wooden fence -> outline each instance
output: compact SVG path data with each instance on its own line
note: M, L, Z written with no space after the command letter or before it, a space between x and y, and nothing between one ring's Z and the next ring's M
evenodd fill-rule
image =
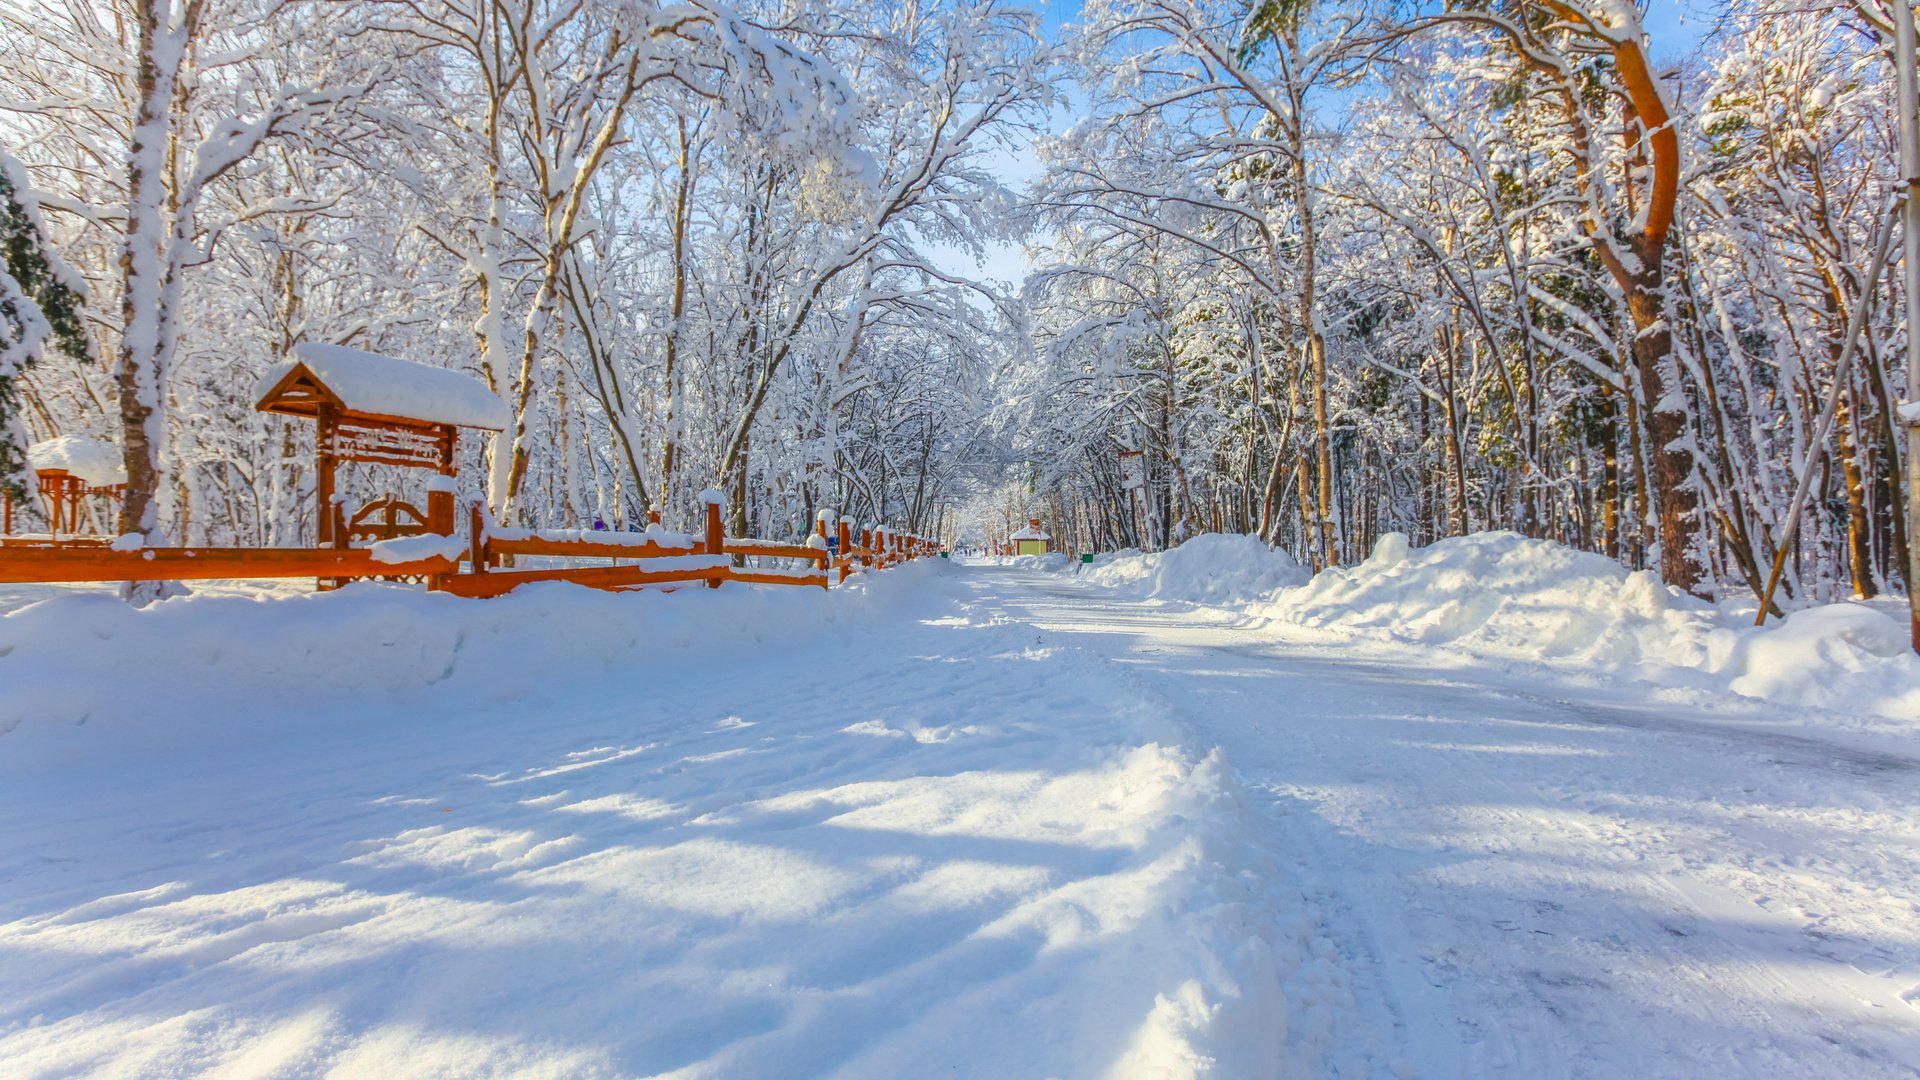
M313 548L170 547L125 549L96 538L63 539L12 537L0 542L0 583L51 583L313 577L323 589L357 578L422 580L428 588L470 597L498 597L527 582L557 580L603 589L697 583L716 588L726 582L828 587L856 573L880 569L939 553L939 544L925 538L878 527L855 534L846 521L830 524L825 513L806 544L724 536L719 500L706 501L702 536L665 532L656 524L645 532L562 532L499 528L490 522L478 499L470 508L467 538L415 528L389 528L387 537L363 546ZM527 568L522 559L609 560L608 565ZM800 566L735 565L746 558L787 560Z

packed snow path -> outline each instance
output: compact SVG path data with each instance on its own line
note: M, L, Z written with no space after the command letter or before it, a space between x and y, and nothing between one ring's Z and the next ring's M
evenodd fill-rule
M206 723L109 752L83 725L0 735L0 1074L125 1075L968 1076L1399 1075L1416 1076L1912 1076L1920 1066L1920 764L1645 701L1630 690L1579 698L1480 668L1424 669L1325 647L1288 646L1217 614L1127 600L1059 576L993 567L936 567L806 644L744 642L557 682L536 670L495 672L479 699L300 713L297 690L236 723ZM191 705L155 700L156 719Z
M1160 699L1175 703L1198 744L1222 746L1243 784L1261 797L1268 845L1283 861L1283 889L1298 889L1315 910L1352 977L1357 1014L1332 1018L1331 1046L1381 1040L1420 1076L1915 1076L1920 1068L1920 763L1634 700L1573 700L1478 669L1435 671L1352 660L1336 649L1288 647L1214 619L1123 601L1039 575L985 591L1010 616L1126 666Z

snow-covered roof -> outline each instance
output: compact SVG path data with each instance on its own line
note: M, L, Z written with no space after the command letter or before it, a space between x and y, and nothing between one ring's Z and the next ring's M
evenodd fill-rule
M34 470L63 470L91 486L100 487L126 484L123 453L118 446L102 440L76 435L67 435L34 443L27 450L29 465Z
M1030 540L1047 541L1051 538L1043 531L1030 525L1011 535L1010 541L1025 541Z
M287 358L268 369L254 387L258 409L312 416L318 407L309 397L281 396L289 377L301 368L346 410L360 414L497 431L505 429L511 420L506 404L479 379L457 371L333 344L305 343L294 346Z

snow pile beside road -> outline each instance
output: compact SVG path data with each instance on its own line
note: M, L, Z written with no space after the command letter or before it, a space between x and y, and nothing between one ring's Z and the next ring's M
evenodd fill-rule
M1724 666L1732 640L1713 633L1718 623L1710 605L1666 588L1651 571L1629 572L1611 559L1507 532L1486 532L1447 540L1413 551L1402 533L1382 536L1371 557L1357 566L1324 570L1302 588L1288 592L1262 614L1308 627L1383 635L1423 645L1447 645L1486 657L1564 661L1607 668L1652 664L1684 670Z
M1251 610L1276 625L1441 647L1480 658L1553 664L1603 678L1620 674L1668 687L1726 691L1783 703L1909 720L1920 719L1920 662L1905 645L1906 629L1880 613L1858 605L1838 604L1804 610L1761 628L1663 584L1651 571L1629 571L1611 559L1505 531L1449 539L1414 551L1400 533L1383 536L1369 560L1352 567L1331 569Z
M1909 627L1865 606L1841 603L1797 611L1763 629L1745 628L1725 673L1731 677L1729 689L1747 696L1844 711L1872 713L1896 719L1920 720L1920 659L1912 651Z
M358 583L335 592L260 599L188 596L137 609L104 594L67 594L0 617L0 756L15 754L30 729L83 724L141 743L170 741L236 712L283 722L292 716L421 703L481 704L539 700L580 680L603 679L624 664L737 648L743 643L806 640L839 623L888 609L899 595L925 589L931 576L924 562L855 580L845 592L758 586L610 593L559 583L531 583L502 598L478 601L377 583ZM254 737L271 724L248 723ZM54 729L42 737L73 742ZM94 751L105 749L96 738L84 740Z
M1307 574L1286 552L1270 548L1255 536L1230 534L1201 534L1166 552L1143 554L1136 551L1120 552L1102 559L1085 575L1089 581L1148 599L1168 600L1221 607L1245 604L1266 598L1275 591L1306 582Z
M1402 533L1383 535L1369 559L1355 566L1330 569L1310 578L1290 557L1250 536L1204 534L1164 553L1119 552L1102 558L1083 579L1135 597L1241 611L1292 638L1330 642L1369 638L1515 664L1546 664L1593 679L1634 678L1666 688L1737 694L1779 703L1906 721L1920 720L1920 659L1910 653L1906 626L1865 605L1837 604L1807 609L1754 629L1750 612L1726 611L1664 585L1652 571L1630 571L1608 558L1510 532L1482 532L1413 550Z

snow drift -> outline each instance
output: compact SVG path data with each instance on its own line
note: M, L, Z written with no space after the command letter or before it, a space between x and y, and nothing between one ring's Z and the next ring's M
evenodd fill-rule
M1157 553L1122 552L1096 563L1087 576L1090 581L1149 599L1160 599L1219 606L1244 604L1263 598L1279 589L1304 583L1309 575L1284 551L1270 548L1255 536L1227 534L1201 534L1168 551Z
M477 601L373 582L356 583L336 592L274 597L188 596L136 609L107 594L65 595L0 618L0 760L24 752L22 724L53 729L37 737L86 746L87 755L105 750L98 738L79 740L56 729L84 723L135 743L184 739L217 716L271 715L277 727L297 717L417 703L496 704L549 697L582 680L602 678L621 664L695 656L751 643L807 640L836 625L893 609L933 576L926 564L912 564L856 580L834 597L813 588L739 587L610 593L559 583L531 583L502 598Z
M1612 559L1503 531L1479 533L1412 550L1404 534L1383 535L1369 558L1356 566L1328 569L1302 584L1284 572L1292 561L1247 536L1202 536L1161 555L1122 555L1096 568L1089 580L1147 597L1233 609L1287 637L1335 641L1372 639L1485 660L1544 665L1600 681L1625 677L1667 688L1733 693L1774 702L1905 721L1920 720L1920 659L1910 653L1905 625L1861 604L1833 604L1801 610L1761 628L1751 627L1751 611L1725 610L1664 585L1651 571L1629 571Z

